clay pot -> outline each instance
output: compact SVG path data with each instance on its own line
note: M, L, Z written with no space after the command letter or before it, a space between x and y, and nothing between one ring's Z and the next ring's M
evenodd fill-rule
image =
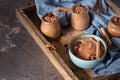
M73 6L72 10L71 19L71 24L73 28L73 29L78 30L86 30L84 29L88 28L89 24L89 18L88 7L86 5L80 4L76 4L78 5ZM82 11L77 11L77 6L79 10L80 9Z
M116 37L120 37L120 15L116 15L116 16L111 17L110 21L108 23L108 31L111 35Z
M42 18L42 21L40 29L43 34L50 38L58 38L60 36L61 32L61 30L58 17L57 14L56 14L52 12L48 12L50 13L46 13Z

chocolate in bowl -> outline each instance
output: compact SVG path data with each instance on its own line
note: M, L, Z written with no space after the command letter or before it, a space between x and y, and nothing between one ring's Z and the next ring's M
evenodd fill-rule
M104 40L101 38L95 35L84 34L80 34L82 35L79 35L75 37L70 41L68 49L69 53L70 60L77 66L81 68L88 69L96 67L98 64L103 63L101 62L105 59L107 48L107 46ZM84 59L80 57L79 58L75 52L74 54L73 47L73 42L78 39L82 39L80 38L92 38L98 42L99 41L102 45L104 48L103 53L101 50L102 53L99 59L94 59L90 60L88 59ZM77 45L82 43L80 42L75 44L77 44ZM85 55L89 54L87 53L85 54L83 55ZM87 50L85 47L84 50ZM83 51L83 53L85 52L87 51ZM94 52L94 50L92 51ZM92 53L94 54L96 53Z
M100 53L98 58L96 54L98 53L96 53L97 45L98 45L96 40L92 38L80 38L75 40L74 40L72 44L72 49L74 54L79 58L87 60L92 60L100 58L103 54L104 50L104 48L102 44L100 42Z

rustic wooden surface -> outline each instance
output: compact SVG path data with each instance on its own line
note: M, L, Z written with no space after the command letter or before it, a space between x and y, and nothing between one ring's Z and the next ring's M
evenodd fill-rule
M17 14L18 14L17 16L20 20L27 30L31 35L36 42L41 48L49 59L61 74L64 78L64 79L69 80L79 80L77 79L84 80L89 80L87 79L96 80L105 80L111 78L111 80L114 76L114 78L120 74L113 76L115 75L111 76L103 76L98 78L94 78L92 75L92 70L88 69L90 70L84 70L77 67L71 62L67 53L67 51L65 47L63 46L67 44L68 44L71 39L75 36L79 34L80 34L84 33L80 31L76 31L74 30L70 27L67 28L62 30L62 34L59 39L55 40L51 40L48 38L47 38L43 35L42 34L39 29L40 25L40 21L37 17L35 13L34 14L35 10L34 5L30 5L30 6L26 8L27 7L23 7L17 10ZM55 46L56 50L54 50L50 51L50 50L46 48L46 46L45 45L49 42L51 42L55 44ZM31 7L32 6L34 7Z
M120 0L116 1L117 0L106 0L106 1L108 5L115 13L120 14L120 3L119 5L120 1Z
M0 80L64 80L62 77L55 68L43 52L38 46L33 39L28 33L21 23L20 22L16 17L15 9L19 7L27 4L30 2L34 2L34 0L0 0Z

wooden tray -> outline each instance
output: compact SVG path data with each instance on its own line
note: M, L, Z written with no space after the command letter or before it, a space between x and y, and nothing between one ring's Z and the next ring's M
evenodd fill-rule
M66 45L68 44L72 37L73 37L79 34L80 34L84 33L80 31L75 31L70 27L62 29L62 34L59 39L53 40L50 39L46 37L41 33L39 29L41 22L36 13L36 8L34 3L30 4L19 8L17 9L16 10L17 18L19 19L26 29L30 34L36 42L41 49L43 50L46 55L56 68L63 77L66 80L110 80L108 79L112 80L116 78L119 78L120 74L109 75L109 76L107 75L99 77L94 78L92 75L92 70L90 69L84 69L86 70L77 67L73 64L69 58L67 49ZM53 43L56 49L57 50L47 48L46 45L50 43Z

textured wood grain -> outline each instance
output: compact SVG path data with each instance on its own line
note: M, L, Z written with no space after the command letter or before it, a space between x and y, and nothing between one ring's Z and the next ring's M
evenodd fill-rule
M116 14L120 14L120 6L118 6L120 1L120 0L115 1L117 0L105 0L108 5ZM119 1L119 2L118 3L118 1ZM116 4L116 2L117 2L117 3Z

